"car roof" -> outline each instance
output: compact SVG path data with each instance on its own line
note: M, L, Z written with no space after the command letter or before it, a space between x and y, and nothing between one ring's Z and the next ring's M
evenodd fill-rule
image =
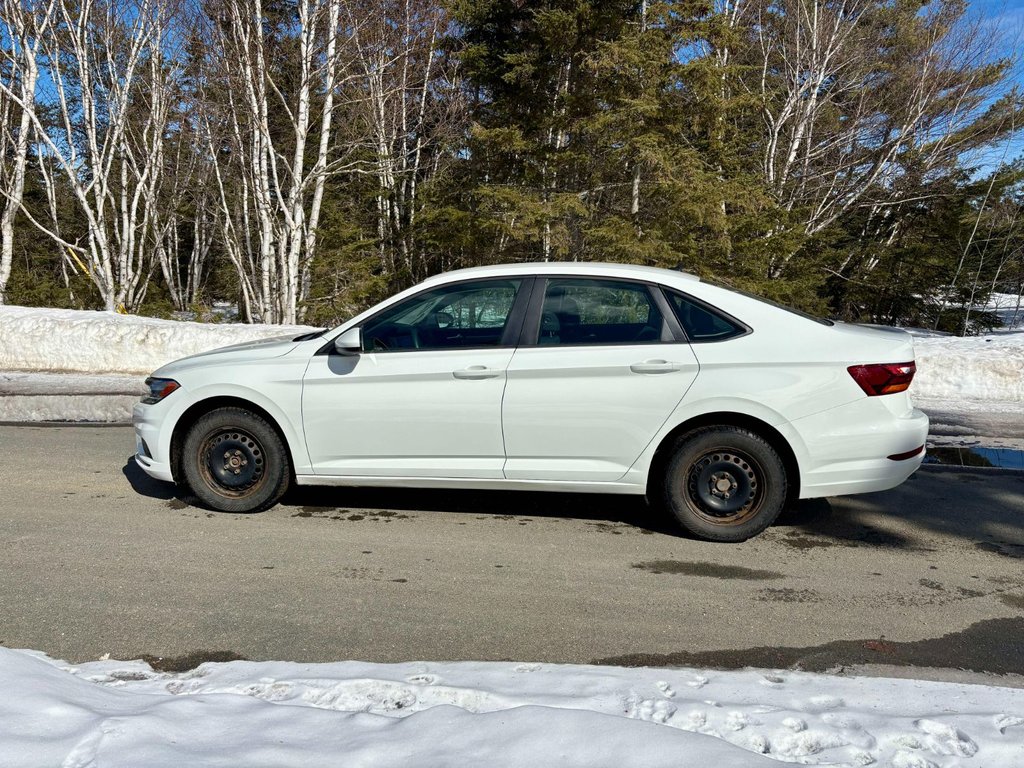
M467 279L527 275L577 275L629 278L656 282L691 281L700 281L697 276L681 271L629 264L593 262L528 262L493 265L460 269L439 274L425 280L421 285L435 284Z

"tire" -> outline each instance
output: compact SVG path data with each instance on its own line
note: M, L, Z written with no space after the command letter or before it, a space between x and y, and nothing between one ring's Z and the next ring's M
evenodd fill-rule
M779 455L767 441L751 430L730 426L712 426L698 429L680 437L666 466L663 479L663 497L666 505L681 526L696 537L715 542L740 542L759 534L775 521L784 508L787 496L787 479L785 467Z
M241 513L262 511L274 505L284 495L290 484L291 471L288 453L283 442L273 427L263 418L242 408L227 407L214 410L200 417L190 429L185 438L182 457L184 479L194 495L207 506L219 511Z

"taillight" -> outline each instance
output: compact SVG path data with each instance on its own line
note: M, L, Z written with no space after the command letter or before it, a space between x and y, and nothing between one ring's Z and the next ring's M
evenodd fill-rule
M908 389L916 371L916 366L914 361L904 363L888 364L875 364L857 365L848 367L848 372L868 396L875 396L902 392Z

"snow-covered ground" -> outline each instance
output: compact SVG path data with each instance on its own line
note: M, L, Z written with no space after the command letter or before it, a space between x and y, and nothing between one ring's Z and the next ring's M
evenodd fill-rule
M246 662L208 663L185 673L159 673L142 662L100 661L72 666L36 653L0 649L0 763L7 768L59 766L70 768L257 766L575 766L709 768L762 768L782 763L899 768L1017 768L1024 765L1024 689L875 678L842 678L787 671L723 671L472 662L403 664Z

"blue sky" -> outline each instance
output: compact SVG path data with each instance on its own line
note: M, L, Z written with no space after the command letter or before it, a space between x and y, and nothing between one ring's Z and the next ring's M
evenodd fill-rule
M971 7L985 18L985 27L992 32L991 38L993 47L991 51L993 57L1007 56L1016 60L1014 75L1014 80L1024 90L1024 0L972 0ZM1024 155L1024 130L1007 146L1002 145L992 148L985 159L983 167L996 165L1004 158L1010 160Z

